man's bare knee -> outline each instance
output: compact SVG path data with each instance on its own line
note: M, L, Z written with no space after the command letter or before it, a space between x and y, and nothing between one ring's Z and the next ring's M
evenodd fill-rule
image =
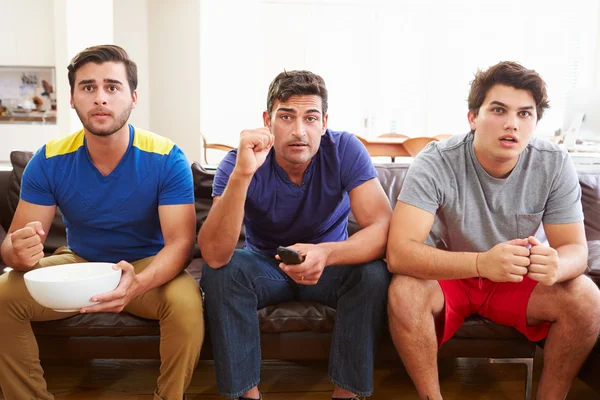
M419 314L424 312L435 313L439 312L443 307L443 294L437 281L425 280L403 275L394 275L388 290L388 314L393 318L403 320L406 318L412 318L415 314Z
M534 300L534 305L538 310L539 320L548 320L552 322L559 320L567 320L571 326L577 326L579 331L589 331L596 332L600 324L600 292L596 284L587 277L582 275L572 280L564 282L558 283L550 287L537 286L534 294L539 293Z
M573 323L579 326L582 331L587 330L591 332L597 332L600 325L600 291L594 282L587 277L582 275L564 284L564 290L560 293L564 298L562 302L564 315L571 318Z

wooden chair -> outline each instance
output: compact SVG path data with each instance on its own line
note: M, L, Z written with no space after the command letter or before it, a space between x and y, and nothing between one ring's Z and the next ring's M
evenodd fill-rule
M402 143L405 149L410 155L412 157L416 157L421 150L427 146L427 144L433 141L438 141L438 139L431 137L417 137L415 138L410 138L406 140Z
M395 133L385 133L380 135L376 136L379 138L409 138L409 136L403 134Z
M201 132L202 143L203 141L203 147L204 163L208 165L207 154L207 149L212 149L219 150L227 152L234 149L234 147L227 145L223 144L211 143L207 143L206 137Z
M452 134L441 134L433 136L436 139L440 141L447 139L453 136Z
M366 147L368 146L369 142L365 139L362 137L358 135L355 135L362 144Z

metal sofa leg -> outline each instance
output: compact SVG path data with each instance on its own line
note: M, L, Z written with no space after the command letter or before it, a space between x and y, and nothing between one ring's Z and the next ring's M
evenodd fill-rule
M532 389L533 369L534 358L489 358L488 361L493 364L508 363L522 363L526 365L527 369L527 376L525 388L525 400L531 400Z

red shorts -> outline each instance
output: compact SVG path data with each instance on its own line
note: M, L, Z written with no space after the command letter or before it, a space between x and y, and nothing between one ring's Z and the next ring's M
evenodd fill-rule
M551 323L547 322L537 325L527 325L526 311L530 296L538 282L525 276L522 282L517 283L509 282L494 282L483 278L481 290L479 286L479 278L473 278L454 280L442 280L438 281L444 294L445 304L443 319L438 320L437 330L438 344L440 346L454 335L463 323L466 318L473 314L477 314L499 324L514 327L532 341L538 341L547 337Z

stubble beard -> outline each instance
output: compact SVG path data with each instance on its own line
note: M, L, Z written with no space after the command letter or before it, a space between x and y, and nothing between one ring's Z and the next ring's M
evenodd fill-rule
M108 126L104 127L95 128L94 126L90 121L91 117L92 116L88 117L80 112L77 107L74 108L85 129L90 133L95 136L102 137L106 137L111 135L120 130L127 122L131 113L132 109L132 104L126 109L122 111L118 116L114 117L114 122Z

